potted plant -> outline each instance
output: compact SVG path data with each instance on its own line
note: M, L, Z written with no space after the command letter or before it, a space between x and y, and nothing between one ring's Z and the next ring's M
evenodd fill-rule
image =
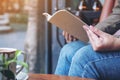
M21 54L24 52L20 50L16 50L13 58L6 58L6 56L5 55L1 55L0 58L1 59L0 62L0 70L2 77L2 80L6 80L4 79L3 78L6 78L8 80L15 80L15 78L16 74L9 69L9 65L13 63L14 63L18 64L27 69L28 72L28 64L26 62L17 60L17 57L21 55Z

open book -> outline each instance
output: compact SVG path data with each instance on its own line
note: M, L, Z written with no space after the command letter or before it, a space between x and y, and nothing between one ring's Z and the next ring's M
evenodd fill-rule
M43 13L43 15L45 15L47 19L47 21L55 25L61 29L67 32L71 35L84 42L88 42L88 40L89 40L86 32L83 28L82 26L84 25L88 25L85 23L80 19L68 11L66 10L60 10L56 12L52 15L51 15L47 13Z

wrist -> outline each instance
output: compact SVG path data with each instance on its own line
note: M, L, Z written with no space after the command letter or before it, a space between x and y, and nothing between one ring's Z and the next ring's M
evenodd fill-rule
M115 38L113 48L113 50L120 50L120 38Z

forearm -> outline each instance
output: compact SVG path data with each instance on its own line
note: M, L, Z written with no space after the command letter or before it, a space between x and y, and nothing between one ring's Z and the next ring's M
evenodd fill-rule
M100 18L100 22L106 19L110 14L111 13L115 3L115 0L105 0L102 11Z
M115 50L120 50L120 38L115 38L114 45L113 43L112 49Z

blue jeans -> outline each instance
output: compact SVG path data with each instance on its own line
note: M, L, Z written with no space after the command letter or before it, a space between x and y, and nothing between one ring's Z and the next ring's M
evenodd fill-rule
M58 64L56 68L55 74L60 75L75 76L85 78L92 78L98 80L120 80L120 51L101 52L95 52L92 48L90 44L86 44L82 42L78 41L76 41L65 45L62 49L60 53L59 59L58 60Z

